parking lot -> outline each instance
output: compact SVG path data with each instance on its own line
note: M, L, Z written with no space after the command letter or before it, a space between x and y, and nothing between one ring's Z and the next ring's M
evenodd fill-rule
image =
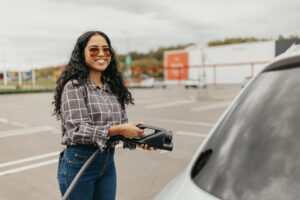
M172 130L174 134L173 140L174 148L172 152L160 150L150 152L139 149L132 151L118 147L115 154L118 181L117 200L130 200L151 199L173 178L186 166L195 152L226 108L241 89L240 85L219 85L210 86L206 89L186 89L182 86L169 86L165 89L160 88L144 89L131 89L136 105L127 107L127 114L130 122L141 121L147 124ZM60 199L60 195L56 177L59 152L64 148L60 143L61 136L60 123L51 114L53 110L52 102L53 98L53 93L43 93L39 94L27 94L5 95L0 96L0 148L1 152L0 161L0 200L8 200L21 199L25 200Z

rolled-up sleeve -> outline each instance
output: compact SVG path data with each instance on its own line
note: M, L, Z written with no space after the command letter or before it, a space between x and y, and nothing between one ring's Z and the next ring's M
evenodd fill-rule
M72 82L68 82L65 86L63 92L61 101L62 103L61 109L62 115L63 124L65 129L65 133L64 133L66 137L63 138L63 142L68 143L73 145L78 144L97 144L102 152L106 146L106 141L108 140L107 133L108 135L109 124L101 126L94 124L89 115L84 97L84 88L79 86L74 86ZM65 140L70 140L72 141L64 141Z

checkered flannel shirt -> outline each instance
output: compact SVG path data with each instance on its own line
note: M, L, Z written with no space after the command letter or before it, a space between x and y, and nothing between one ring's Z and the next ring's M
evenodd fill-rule
M107 136L109 127L113 125L117 125L125 123L128 121L125 109L122 107L117 98L111 91L108 84L104 83L102 88L101 88L88 78L85 84L78 86L75 85L79 83L75 80L68 81L64 87L62 95L61 104L62 120L61 118L62 138L62 144L66 145L87 144L98 145L102 152L106 146L106 142L110 138Z

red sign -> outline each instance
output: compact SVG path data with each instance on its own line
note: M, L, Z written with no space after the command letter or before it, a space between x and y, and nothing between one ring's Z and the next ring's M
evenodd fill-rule
M182 52L178 53L168 53L166 57L167 61L167 80L187 80L188 78L188 52Z

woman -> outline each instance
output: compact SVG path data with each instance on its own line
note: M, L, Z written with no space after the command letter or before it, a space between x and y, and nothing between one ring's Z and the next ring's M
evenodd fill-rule
M103 32L97 31L89 31L79 37L73 51L69 62L57 81L57 85L53 104L55 105L54 114L61 120L62 134L62 144L67 146L65 150L61 154L59 159L58 178L61 194L63 195L77 173L85 162L97 148L100 148L101 152L88 168L76 186L69 199L83 199L87 200L98 199L115 199L116 191L116 174L114 162L114 147L116 143L107 143L110 137L117 135L122 135L130 139L143 136L143 130L136 127L142 122L131 123L127 123L127 119L125 107L129 103L133 104L133 99L131 94L125 85L120 72L119 73L117 58L111 45L109 38ZM124 143L123 147L127 147L132 149L136 146ZM151 150L153 149L143 145L140 148Z

